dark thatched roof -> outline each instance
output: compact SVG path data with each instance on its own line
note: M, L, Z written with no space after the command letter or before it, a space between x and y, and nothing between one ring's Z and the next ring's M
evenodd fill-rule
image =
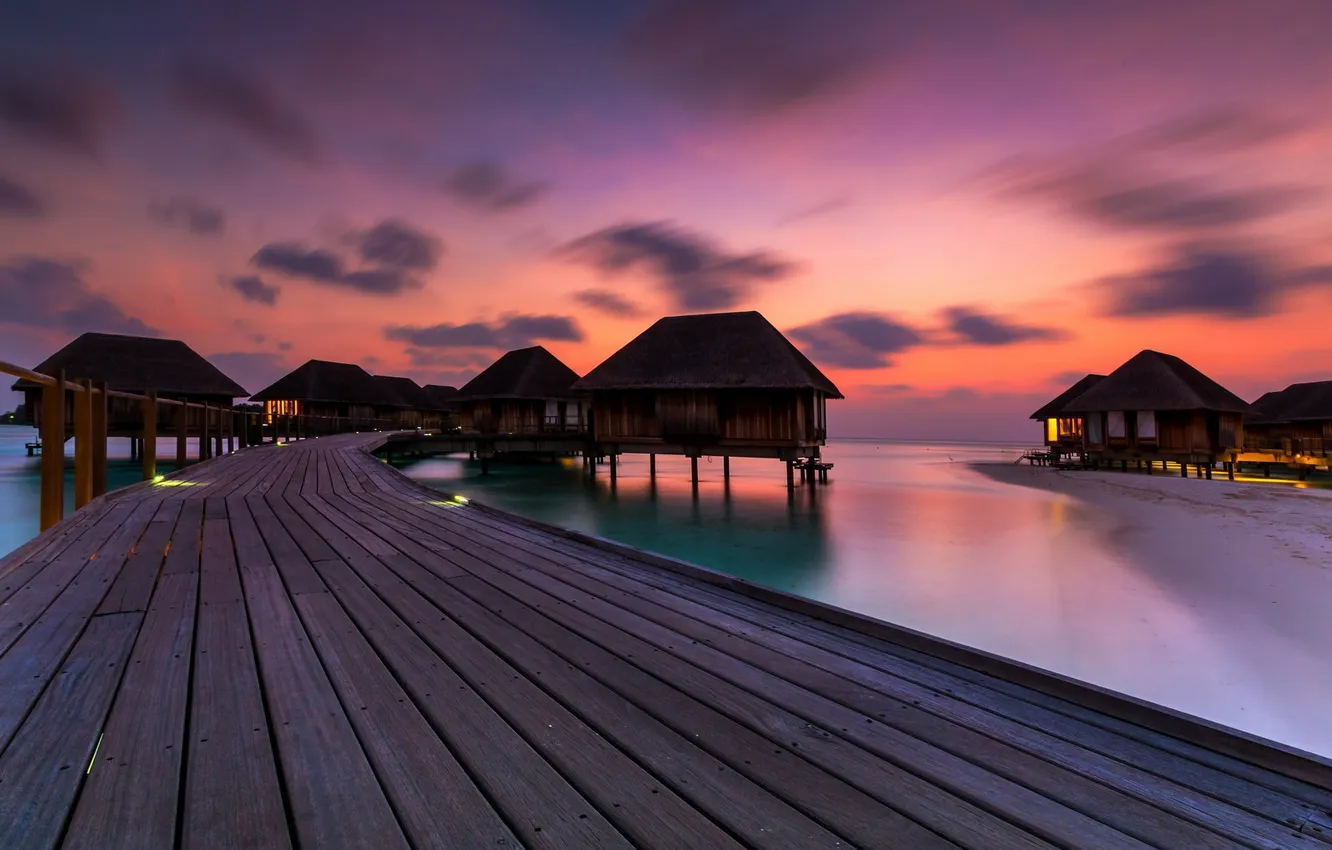
M1064 411L1069 413L1119 410L1182 411L1200 410L1246 414L1254 411L1250 405L1178 357L1145 349L1065 406Z
M457 399L511 398L516 399L556 399L573 397L569 387L579 378L577 374L541 345L508 352L466 384L458 392Z
M52 376L63 368L68 380L105 381L110 389L125 392L143 393L152 390L167 396L222 396L233 398L246 396L247 391L182 341L101 333L84 333L35 367L34 371ZM21 380L13 385L14 390L35 389L38 385L30 381Z
M387 395L381 385L367 372L357 365L318 360L310 360L263 390L250 397L255 401L295 400L300 401L392 406L397 403L396 396Z
M445 385L425 385L423 388L425 392L429 394L435 405L434 409L439 410L447 410L451 409L452 403L459 393L459 391L456 387Z
M390 406L411 410L435 410L435 403L432 397L414 381L406 377L386 376L374 375L374 379L385 393L395 399L396 404Z
M1065 406L1102 380L1106 376L1095 374L1088 374L1031 415L1032 420L1042 420L1059 417L1065 410Z
M835 398L843 398L836 386L760 313L751 311L668 317L660 319L577 382L575 389L588 391L642 389L815 389Z
M1251 424L1273 424L1285 422L1332 419L1332 380L1327 381L1295 383L1282 390L1266 393L1253 403L1258 412Z

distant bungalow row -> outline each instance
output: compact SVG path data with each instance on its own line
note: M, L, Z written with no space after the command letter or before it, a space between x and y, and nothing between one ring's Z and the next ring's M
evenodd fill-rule
M1273 464L1293 467L1302 480L1312 468L1328 466L1332 455L1332 380L1293 384L1283 390L1266 393L1250 404L1178 357L1146 349L1107 375L1088 374L1030 416L1041 422L1048 461L1063 465L1145 467L1149 473L1159 461L1163 469L1173 461L1186 476L1190 465L1209 478L1216 464L1222 463L1232 479L1241 463L1260 464L1269 475Z
M582 378L540 345L508 352L461 388L418 384L406 377L375 376L354 364L312 360L248 398L263 405L263 421L275 436L315 421L319 430L418 429L500 437L567 436L580 438L583 454L614 456L621 453L675 454L693 457L769 457L795 464L816 463L826 439L826 400L844 397L833 383L758 312L738 312L662 318ZM35 371L107 383L113 389L227 406L247 392L182 342L87 333L38 366ZM109 434L134 438L143 432L139 407L113 405L109 413ZM29 421L40 425L39 386L21 379L14 388L25 391ZM174 423L163 421L160 433L169 433Z

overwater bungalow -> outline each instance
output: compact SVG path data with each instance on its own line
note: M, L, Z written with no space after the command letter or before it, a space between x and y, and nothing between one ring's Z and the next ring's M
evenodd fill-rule
M369 373L357 365L319 360L311 360L249 398L264 405L265 423L271 424L281 417L308 416L331 417L334 430L353 429L388 428L395 426L391 420L380 416L380 411L398 403L396 397L388 395L381 384Z
M556 432L582 432L586 426L583 406L571 387L579 375L540 345L508 352L462 387L454 399L463 430L477 433L517 435Z
M63 370L67 381L104 382L111 391L144 394L155 391L159 398L211 404L221 408L230 408L236 398L246 396L246 390L182 341L92 332L83 334L34 367L34 371L52 376ZM109 436L140 438L143 432L144 417L142 401L111 396L107 401L107 432ZM22 378L11 388L24 394L28 425L41 426L41 386ZM172 433L176 408L159 404L157 411L159 433ZM64 404L67 437L73 435L74 419L73 392L68 392Z
M455 386L428 384L422 388L430 397L434 405L434 409L439 421L437 427L443 430L451 430L458 427L457 400L459 392Z
M406 431L421 428L439 428L439 417L433 397L414 381L408 377L374 375L373 377L391 403L385 403L377 408L378 418L387 419L393 422L393 426Z
M1253 403L1256 413L1245 422L1245 446L1248 451L1267 452L1291 457L1316 458L1332 457L1332 380L1326 381L1295 383L1282 390L1266 393Z
M1178 357L1145 349L1064 406L1062 413L1084 416L1084 447L1094 464L1119 462L1123 468L1130 462L1147 461L1149 470L1156 460L1201 465L1209 476L1212 465L1221 460L1231 464L1244 445L1244 416L1253 413L1252 406Z
M1083 451L1084 417L1081 413L1068 413L1064 410L1068 404L1101 381L1106 376L1095 374L1088 374L1032 414L1030 418L1042 422L1043 440L1052 455L1079 454Z
M659 320L576 383L573 389L591 394L593 414L593 435L599 451L612 457L619 452L700 456L766 457L792 461L817 458L826 440L826 400L844 398L836 386L762 315L754 311L668 317Z

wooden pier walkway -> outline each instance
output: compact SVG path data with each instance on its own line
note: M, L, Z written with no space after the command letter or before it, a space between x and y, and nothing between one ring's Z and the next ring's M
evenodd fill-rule
M0 847L7 848L810 848L1332 848L1332 766L1328 762L1084 685L831 608L511 517L419 487L366 452L386 437L372 433L256 447L190 467L177 476L103 496L0 562Z

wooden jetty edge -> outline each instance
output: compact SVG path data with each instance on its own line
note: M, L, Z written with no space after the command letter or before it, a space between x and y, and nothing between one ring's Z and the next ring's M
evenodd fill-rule
M1332 843L1332 762L989 655L684 564L472 505L414 483L369 454L390 436L346 434L287 445L259 445L100 497L0 561L0 847L195 848L305 847L760 848L883 847L906 848L1328 848Z

